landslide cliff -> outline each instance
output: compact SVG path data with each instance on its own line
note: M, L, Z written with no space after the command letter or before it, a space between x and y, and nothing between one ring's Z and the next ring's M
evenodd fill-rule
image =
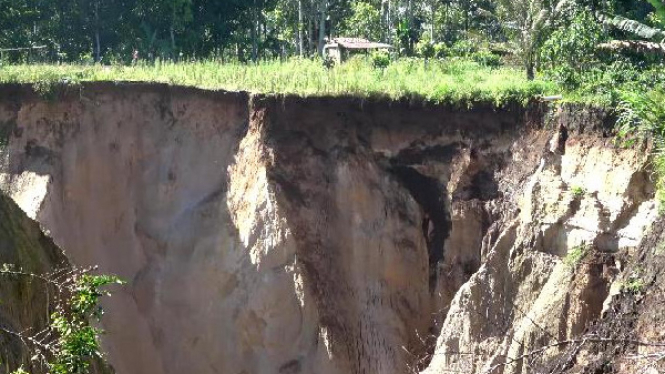
M575 370L596 365L608 347L579 341L620 304L626 288L624 257L636 252L657 215L649 163L649 142L626 148L614 143L611 114L595 108L479 104L471 108L404 101L283 97L208 91L159 85L97 83L60 89L51 97L40 96L27 86L0 86L0 187L80 265L100 264L101 271L117 274L131 283L107 301L104 346L117 373L449 373L524 373ZM616 355L628 355L632 348L624 343Z
M49 298L49 290L47 285L39 280L28 276L0 274L0 373L7 373L21 365L32 374L45 372L44 367L30 359L35 352L26 337L30 337L45 328L49 322L49 318L54 306L53 300ZM39 224L28 217L12 200L0 193L0 266L13 265L11 271L39 275L49 273L57 269L69 268L68 262L64 255L40 229Z

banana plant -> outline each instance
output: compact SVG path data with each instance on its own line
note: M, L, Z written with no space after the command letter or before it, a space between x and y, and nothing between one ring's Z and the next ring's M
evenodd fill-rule
M654 41L665 42L665 30L649 26L640 22L620 16L609 16L601 14L598 16L602 22L606 25L631 34L641 38Z
M655 10L656 18L660 24L660 28L647 25L638 21L615 15L612 16L599 13L598 17L604 25L633 35L643 40L614 40L610 42L601 44L598 48L615 51L629 50L641 53L653 53L665 55L665 0L646 0L652 5Z

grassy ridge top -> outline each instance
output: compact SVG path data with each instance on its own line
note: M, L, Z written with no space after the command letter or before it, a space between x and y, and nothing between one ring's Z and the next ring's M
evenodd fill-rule
M499 104L511 100L526 101L536 96L561 93L556 83L540 80L528 81L522 71L510 67L490 68L469 60L455 59L444 61L405 59L396 61L383 69L374 68L368 60L354 59L344 64L328 69L319 61L304 59L292 59L285 62L264 62L254 65L234 63L221 64L213 61L184 63L158 62L154 64L131 66L39 65L13 65L0 67L0 83L32 83L106 81L127 81L154 82L211 89L239 90L270 94L294 94L302 96L349 95L362 97L381 96L396 99L407 97L415 97L436 102L463 102L490 101Z

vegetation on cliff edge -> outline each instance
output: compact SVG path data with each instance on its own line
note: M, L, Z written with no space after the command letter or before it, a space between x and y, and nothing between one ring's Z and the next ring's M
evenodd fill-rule
M0 83L27 83L62 82L70 83L90 81L128 81L155 82L212 89L245 90L261 93L312 95L350 95L362 97L382 96L397 99L407 97L414 97L440 102L493 101L499 103L511 99L525 101L538 95L558 93L558 88L555 83L542 80L527 80L517 69L509 67L488 67L471 60L459 58L442 61L437 60L401 59L390 64L384 68L376 68L369 59L357 58L344 64L327 68L320 61L296 58L285 62L273 61L252 65L237 63L220 64L213 61L206 61L186 63L160 62L140 64L136 66L115 65L106 67L95 65L16 65L0 67Z

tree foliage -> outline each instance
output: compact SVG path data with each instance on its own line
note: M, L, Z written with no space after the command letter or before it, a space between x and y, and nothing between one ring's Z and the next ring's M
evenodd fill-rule
M662 43L665 38L665 1L659 0L314 0L0 0L0 47L2 60L9 62L27 61L129 63L137 57L141 60L167 59L176 61L207 58L241 61L289 57L293 55L310 56L320 51L326 40L340 36L361 37L392 44L400 54L412 55L421 52L431 57L445 58L458 42L469 42L486 55L499 49L501 55L514 55L530 77L549 62L547 55L568 53L566 60L578 60L581 52L572 46L584 42L585 52L594 55L589 49L591 41L580 36L593 28L601 28L616 40L629 42L613 46L634 46L641 51L648 48L638 42ZM587 12L586 29L565 30L581 10ZM37 46L46 46L38 56L31 50ZM22 47L24 51L6 51Z
M580 8L572 11L570 19L565 21L548 36L540 50L540 58L541 62L559 82L565 86L573 88L579 80L578 76L590 70L601 58L597 47L609 38L601 23L598 23L590 9Z
M344 20L341 25L340 32L344 35L354 37L359 37L374 40L380 40L382 35L381 18L380 10L368 2L358 1L351 4L351 16Z
M52 301L54 309L50 317L50 322L43 331L33 332L33 326L26 326L22 331L12 331L0 327L0 334L5 334L18 338L32 353L33 364L44 367L52 374L87 374L93 366L105 365L99 339L104 330L95 326L100 320L104 312L100 304L101 297L110 295L106 287L115 284L125 284L118 277L109 275L93 275L94 268L68 267L56 270L48 274L35 274L26 272L10 264L4 264L0 269L0 277L9 278L27 278L41 283L44 287L44 293L54 294ZM13 374L21 374L26 373L23 367L14 368Z

